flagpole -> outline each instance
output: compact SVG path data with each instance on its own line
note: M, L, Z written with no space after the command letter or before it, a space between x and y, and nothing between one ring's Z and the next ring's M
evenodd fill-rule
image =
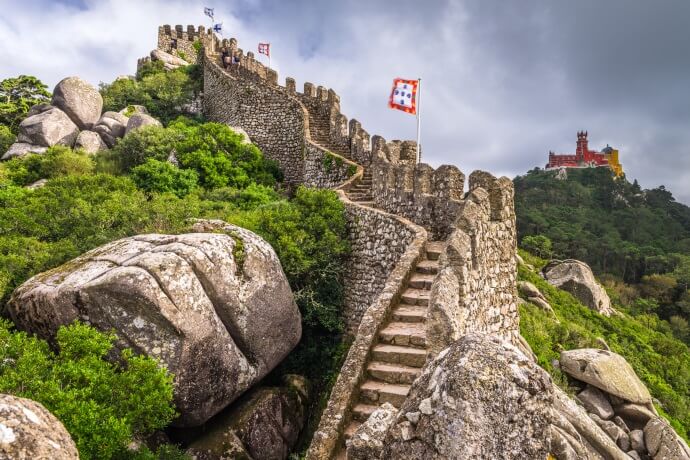
M272 51L271 48L271 44L269 41L268 52L268 56L269 66L269 70L271 67L271 55Z
M421 125L420 121L421 115L421 78L418 78L417 97L417 108L416 112L417 116L417 163L421 163L421 155L422 151L420 139L421 133Z

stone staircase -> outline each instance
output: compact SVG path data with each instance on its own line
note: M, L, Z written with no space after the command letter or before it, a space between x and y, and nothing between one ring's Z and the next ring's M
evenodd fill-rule
M373 206L372 183L372 174L370 168L365 168L364 170L363 177L348 190L347 194L349 199L362 205Z
M344 440L349 439L363 422L381 405L387 402L399 408L405 400L413 382L420 374L427 358L426 341L426 317L431 285L438 271L438 262L444 243L440 242L428 242L426 246L426 258L417 264L416 270L402 294L401 301L392 311L390 316L379 332L378 341L370 351L366 379L359 387L359 396L353 403L351 420L344 433ZM344 458L345 448L342 444L336 458Z

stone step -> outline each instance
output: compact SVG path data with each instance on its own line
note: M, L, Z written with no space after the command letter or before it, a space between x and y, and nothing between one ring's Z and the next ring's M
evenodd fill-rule
M408 346L424 348L426 344L426 327L424 323L392 322L380 331L379 336L381 342L394 345Z
M362 423L356 420L352 420L345 429L344 432L344 440L348 440L354 435L356 431Z
M395 308L392 312L392 320L398 322L421 322L425 321L427 313L427 307L421 306L416 306L406 305L402 304Z
M360 401L366 404L376 404L381 405L385 403L389 403L398 408L402 405L405 400L410 389L410 385L393 384L374 380L366 380L360 387Z
M374 361L368 364L367 369L369 376L374 379L393 384L412 384L417 377L422 373L420 368Z
M409 286L413 288L422 289L430 289L434 279L435 279L435 275L431 274L414 273L411 277L409 282Z
M442 252L445 248L445 242L428 242L426 245L427 258L430 260L438 260Z
M437 260L423 260L418 263L416 267L416 272L423 274L438 274L439 264Z
M412 367L423 367L426 361L426 350L402 346L386 344L376 344L372 350L371 355L371 360L393 364L399 364Z
M361 201L351 200L357 202L358 204L363 206L374 207L375 205L376 204L372 201Z
M401 297L403 302L408 305L427 306L429 305L430 291L422 289L408 288L403 293Z
M352 412L352 416L354 420L361 422L365 422L368 418L378 407L377 405L366 404L362 403L358 403L353 407Z

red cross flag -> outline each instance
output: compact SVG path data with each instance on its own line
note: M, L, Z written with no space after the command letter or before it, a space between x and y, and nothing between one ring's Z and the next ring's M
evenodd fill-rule
M395 78L393 84L393 86L389 100L389 108L396 109L412 114L417 114L417 96L419 80L408 80L399 78Z
M259 54L263 54L269 57L270 57L270 43L259 43L258 46L258 52Z

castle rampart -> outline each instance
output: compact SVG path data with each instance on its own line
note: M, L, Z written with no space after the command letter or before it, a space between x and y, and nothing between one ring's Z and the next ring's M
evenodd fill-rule
M243 128L268 157L279 162L288 183L336 189L345 207L352 253L345 270L344 316L348 330L355 338L334 388L307 456L311 459L331 458L335 454L364 377L371 350L385 321L389 321L394 307L399 303L418 262L426 253L427 240L446 241L439 260L439 274L433 278L426 320L429 357L469 330L501 335L513 339L519 336L515 263L516 237L512 182L478 170L469 176L469 192L464 194L465 176L457 167L445 165L435 169L425 164L417 164L417 144L409 141L387 141L379 136L370 136L357 120L348 120L340 111L340 98L333 90L307 82L300 94L294 79L288 77L281 87L276 73L237 47L237 40L220 40L201 29L163 27L161 43L165 47L176 36L178 48L185 37L203 42L204 112L209 119ZM367 189L363 168L371 173L371 202L364 205L351 201L346 192L352 187ZM224 47L240 59L227 70L220 64L219 50Z
M427 334L430 353L437 353L470 331L499 335L517 344L519 333L519 317L516 288L516 239L515 216L513 206L513 185L509 178L497 178L483 171L476 171L470 175L470 191L460 205L458 217L448 238L446 249L440 259L440 271L432 285L427 323Z

